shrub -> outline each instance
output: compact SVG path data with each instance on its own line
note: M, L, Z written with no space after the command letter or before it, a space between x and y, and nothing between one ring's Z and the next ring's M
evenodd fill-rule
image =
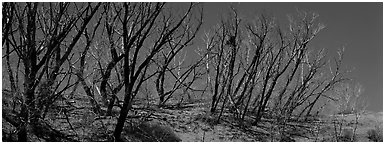
M344 128L342 131L342 132L339 138L339 141L348 142L356 141L355 140L355 136L353 130L353 128Z
M383 141L382 134L383 136L382 128L380 127L376 127L375 129L371 129L367 131L368 137L370 141L378 142L382 142Z
M140 133L142 141L165 142L178 142L182 141L174 132L171 128L172 127L162 124L162 123L155 120L151 121L149 121L141 123L137 128L137 132Z

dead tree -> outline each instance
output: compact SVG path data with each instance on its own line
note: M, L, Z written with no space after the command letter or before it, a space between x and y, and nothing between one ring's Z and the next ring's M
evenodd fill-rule
M195 37L202 24L203 20L203 16L201 12L200 16L195 19L191 18L187 19L187 23L194 23L194 21L197 21L196 26L192 27L182 27L181 30L174 34L172 41L168 41L161 53L158 54L158 60L156 61L157 69L157 75L155 79L155 84L157 92L159 97L159 101L158 105L163 106L168 99L170 99L175 92L185 87L189 90L191 84L195 81L196 77L192 78L192 81L187 81L190 75L200 64L201 60L198 60L189 66L183 66L183 63L185 63L186 53L183 58L179 57L178 62L176 62L177 54L181 55L182 50L191 45L192 41ZM170 88L166 88L165 83L166 82L173 86ZM165 80L166 77L168 77L172 80ZM173 61L175 65L170 65Z
M252 115L254 119L254 124L257 124L265 114L267 110L284 121L290 118L296 112L295 116L299 117L310 114L317 103L319 103L321 98L330 98L327 94L335 85L346 80L341 63L342 57L336 58L335 70L328 74L329 68L327 58L322 50L314 53L308 45L312 40L324 26L316 23L317 14L309 15L306 13L301 13L296 17L291 17L288 31L281 27L273 17L262 14L256 20L245 25L239 24L235 22L229 23L222 22L213 30L211 34L206 34L206 51L207 55L200 55L207 57L206 68L208 72L208 76L207 84L209 88L212 84L212 97L211 112L215 112L218 104L222 103L221 112L226 107L234 113L237 118L244 120L245 116ZM237 30L244 33L234 33L231 28L241 27ZM234 17L229 17L228 21L237 18L235 13ZM238 37L243 37L241 42ZM226 28L226 24L230 26ZM234 64L238 66L234 68Z
M118 25L121 25L122 48L124 55L122 59L124 67L123 71L124 91L124 96L123 103L114 133L115 140L120 141L122 140L120 136L124 126L125 120L135 98L142 84L152 76L153 76L149 69L151 69L155 56L159 54L166 47L168 43L174 43L176 39L175 36L186 30L186 27L191 27L191 23L185 23L188 19L192 18L193 13L198 5L192 3L187 8L183 15L177 16L171 11L166 11L164 7L167 7L165 3L118 3L122 9L121 15L118 19Z
M3 38L6 48L10 52L6 54L14 58L11 59L20 60L23 66L17 66L17 73L23 69L23 76L22 102L19 114L22 123L17 126L18 130L18 141L28 141L28 136L31 132L39 137L46 138L40 134L43 129L38 126L44 126L39 119L42 117L43 110L48 108L64 91L74 85L69 82L72 79L71 74L71 70L68 65L72 57L72 53L84 31L100 6L100 3L95 4L89 3L5 3L7 10L4 10L6 17L3 18L3 22L6 33ZM16 79L21 79L16 73ZM33 131L28 131L31 126Z

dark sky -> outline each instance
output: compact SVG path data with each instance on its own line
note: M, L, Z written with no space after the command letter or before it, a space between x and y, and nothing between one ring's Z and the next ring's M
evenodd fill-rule
M364 89L362 96L367 97L370 103L368 109L374 111L382 111L383 100L382 89L382 65L382 54L383 34L382 23L383 19L382 10L382 3L293 3L263 3L257 2L253 3L204 3L205 24L202 29L207 30L215 24L219 22L221 16L226 15L231 5L238 9L241 15L248 18L252 18L263 12L273 15L282 23L287 21L287 14L296 14L297 9L303 11L319 13L319 22L325 24L326 28L321 31L311 44L315 49L326 48L328 54L335 56L338 49L345 45L345 66L353 71L349 76L362 85Z

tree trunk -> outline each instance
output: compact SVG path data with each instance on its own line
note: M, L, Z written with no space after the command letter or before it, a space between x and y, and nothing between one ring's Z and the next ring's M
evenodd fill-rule
M121 133L123 129L124 125L128 112L131 108L132 104L131 95L131 93L126 93L126 95L125 97L123 106L120 112L120 115L117 122L117 125L116 125L114 133L115 141L122 141L121 137Z
M106 116L111 116L112 115L112 111L115 101L115 97L112 97L109 102L108 108L107 109Z

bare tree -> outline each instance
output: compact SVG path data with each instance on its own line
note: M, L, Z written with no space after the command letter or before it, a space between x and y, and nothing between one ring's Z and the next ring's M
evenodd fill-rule
M181 101L178 104L182 103L184 95L188 95L190 99L189 91L195 92L196 91L203 91L203 90L192 88L193 83L197 81L202 78L203 73L201 71L201 67L203 63L203 59L202 57L188 65L184 66L186 55L181 59L179 56L178 62L174 56L168 57L172 55L163 55L163 60L168 59L173 59L174 63L173 65L170 65L171 61L166 62L162 64L162 63L157 64L158 67L157 76L155 79L155 84L157 92L159 97L159 101L158 106L161 107L178 92L182 93ZM167 82L168 86L164 83ZM167 86L167 92L165 90ZM165 79L167 75L167 80Z
M89 97L90 104L91 104L93 108L93 112L99 114L101 113L101 109L100 106L96 100L95 95L92 89L92 86L89 86L86 81L88 75L85 76L84 73L86 65L87 60L86 57L94 41L94 39L96 35L99 31L98 32L98 27L101 25L103 16L105 12L105 10L100 16L94 23L95 23L91 29L85 29L83 34L84 38L84 48L79 57L80 64L79 68L76 69L76 73L75 73L78 79L78 83L79 81L83 88L83 89L88 97ZM72 91L74 92L77 90L75 89ZM74 64L71 66L74 67ZM91 61L87 62L90 63L90 62Z
M333 115L334 133L335 141L349 141L351 142L356 141L356 134L359 123L360 118L362 114L366 111L367 103L362 95L363 87L359 83L355 83L352 81L347 81L336 86L333 90L334 90L333 94L334 94L335 101L332 102L330 106L334 107L333 111ZM355 116L354 123L347 123L346 120L348 114L352 114ZM350 135L346 135L344 131L348 129L353 133Z
M191 72L198 66L199 66L200 60L196 61L199 63L194 63L190 66L185 66L181 65L185 62L186 55L181 59L176 62L176 56L181 54L182 50L189 46L191 46L192 42L201 26L203 21L203 16L201 13L198 17L187 17L184 23L194 23L196 26L188 26L190 25L181 26L179 30L174 33L172 37L167 42L162 50L158 55L158 60L156 63L157 67L157 76L155 82L156 89L159 97L159 101L158 105L163 106L167 100L171 98L174 93L184 87L188 87L188 89L195 79L193 81L187 82L187 78L189 78ZM170 12L164 15L167 19L163 19L163 23L167 23L168 19L172 18L173 13ZM169 84L172 85L171 88L166 89L165 82L166 77L170 78ZM174 61L174 65L170 64ZM183 72L182 69L187 69ZM193 21L197 21L196 23Z
M233 9L233 15L226 19L229 21L223 21L209 33L205 33L206 55L200 55L206 57L207 83L207 87L212 87L212 97L211 112L215 112L218 104L222 104L221 111L219 115L218 121L223 111L226 107L234 113L236 117L242 120L248 115L253 115L254 124L258 123L268 110L275 111L277 120L283 120L279 123L284 123L293 116L310 116L316 104L320 102L322 98L334 99L328 95L335 85L346 80L342 66L343 51L338 52L339 56L335 59L334 63L330 63L325 54L324 50L314 52L308 45L311 40L324 28L324 25L316 23L318 15L301 12L296 16L289 18L289 23L288 28L282 28L277 21L273 17L263 14L258 16L256 20L249 22L241 23L236 10Z
M193 32L187 32L186 35L182 34L183 32L190 31L191 23L186 23L192 15L197 4L190 4L185 13L178 18L177 16L165 10L165 3L119 3L120 7L122 8L121 13L117 20L118 25L122 25L120 30L121 34L123 51L124 55L122 59L124 66L123 72L124 92L125 93L123 103L114 133L114 136L117 141L121 140L120 135L122 131L128 112L131 108L134 99L144 81L148 80L148 78L154 75L148 72L156 55L161 53L170 43L173 48L181 48L182 44L188 44L196 30L192 27ZM187 36L187 40L183 40L186 38L177 38L179 36ZM198 18L198 24L201 23Z
M232 86L234 79L238 73L239 69L236 65L238 61L238 54L240 50L240 46L238 45L240 42L239 30L241 19L239 18L236 9L231 9L233 10L231 14L229 14L230 18L227 20L222 20L222 22L215 27L212 33L206 33L204 39L206 45L205 49L201 49L201 57L205 58L206 65L207 81L206 83L210 89L212 98L210 112L215 112L217 107L220 102L222 102L222 107L221 111L223 112L224 105L227 103L228 97L231 103L234 103L231 97L233 90ZM214 68L214 71L209 70Z
M3 38L5 46L8 52L6 57L11 56L22 61L23 67L17 66L17 73L23 68L24 83L22 89L22 103L20 113L20 123L15 127L18 127L18 141L28 141L29 126L33 128L31 132L40 137L46 139L54 140L54 130L51 129L51 134L47 133L49 129L39 120L42 116L44 109L48 109L50 104L61 95L64 91L72 86L70 82L72 79L69 65L72 58L72 52L82 34L101 4L84 3L5 3L6 9L4 14L3 23L7 27L3 27L6 33ZM10 77L11 82L15 80ZM17 74L15 79L19 79Z

